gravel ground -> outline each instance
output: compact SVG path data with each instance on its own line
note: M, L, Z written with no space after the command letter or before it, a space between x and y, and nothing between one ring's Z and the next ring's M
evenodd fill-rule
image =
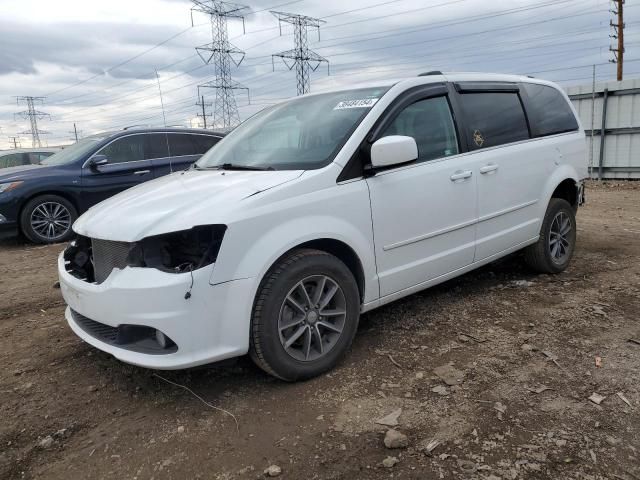
M166 382L151 371L125 365L79 341L70 331L63 318L64 303L55 287L55 259L63 246L33 247L13 241L0 244L0 396L0 478L256 479L270 475L290 479L388 478L419 479L640 479L640 183L589 185L587 205L578 212L578 248L570 269L558 276L534 275L525 268L517 254L464 276L364 315L352 351L335 371L304 383L286 384L265 375L244 358L233 365L160 373L164 379L190 388L202 401L181 387Z

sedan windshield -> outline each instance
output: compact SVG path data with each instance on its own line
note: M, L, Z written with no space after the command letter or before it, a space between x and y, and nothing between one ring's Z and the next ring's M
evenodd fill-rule
M298 98L264 110L247 120L205 154L196 164L196 168L216 168L266 170L305 170L322 168L330 163L369 111L389 88L384 87L360 89L329 93Z
M89 153L101 142L107 137L95 135L94 136L86 137L71 145L65 148L59 152L41 161L41 165L60 165L69 163L75 161Z

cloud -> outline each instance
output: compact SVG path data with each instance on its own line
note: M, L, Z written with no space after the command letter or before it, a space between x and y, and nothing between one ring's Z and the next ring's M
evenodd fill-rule
M422 0L355 0L348 2L336 0L303 0L286 5L288 0L257 0L246 3L251 7L245 18L246 34L241 19L229 20L229 39L247 54L241 66L231 68L233 78L251 89L251 106L244 91L237 91L237 100L243 119L268 103L296 94L296 76L278 59L272 64L271 54L293 48L292 28L284 24L282 36L270 8L325 18L320 40L309 30L310 47L331 61L331 77L322 65L312 76L312 92L377 79L402 77L433 69L533 73L554 80L577 83L588 82L592 63L605 64L608 59L608 9L604 1L562 0L555 2L540 0L496 0L489 4L483 0L433 0L427 4ZM42 110L52 113L52 120L42 125L53 132L48 143L66 141L74 121L87 133L136 123L161 124L162 116L155 70L159 73L166 115L170 124L189 122L196 112L197 86L215 78L214 65L204 65L193 48L211 41L206 15L194 15L195 27L191 28L189 0L113 0L99 5L81 0L64 0L51 5L34 0L22 0L4 5L0 44L0 126L4 135L28 129L27 123L14 121L15 95L48 95ZM635 58L639 9L627 8L627 59ZM599 75L610 76L613 66L598 66ZM626 72L640 72L640 64L630 63ZM209 91L207 101L215 100L215 91ZM7 144L0 137L0 149Z

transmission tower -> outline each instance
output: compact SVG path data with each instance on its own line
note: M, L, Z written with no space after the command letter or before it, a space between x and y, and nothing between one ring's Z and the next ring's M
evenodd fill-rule
M201 107L201 112L200 112L196 115L197 117L202 119L203 127L203 128L207 129L207 117L211 117L213 115L210 113L206 113L206 107L211 107L213 104L210 102L205 102L204 97L205 96L201 96L200 99L195 105Z
M15 98L18 105L22 102L26 103L27 107L27 110L14 114L14 118L19 117L25 119L29 118L30 124L30 131L20 132L22 134L29 134L32 138L32 147L41 147L40 134L48 134L49 132L38 129L37 120L51 116L46 113L35 110L35 104L38 103L42 104L45 97L20 96Z
M625 48L624 47L624 29L625 27L623 13L623 7L625 3L625 0L613 0L614 7L610 12L617 17L617 23L610 19L610 27L612 28L613 32L610 37L617 40L617 47L610 47L610 51L613 52L614 58L609 61L617 64L617 80L619 81L623 80L623 64Z
M235 95L235 90L246 90L248 96L249 89L231 78L231 65L233 64L237 67L242 63L245 53L230 43L228 39L227 22L229 18L241 19L244 27L244 20L243 13L248 7L227 2L215 0L192 0L194 5L191 10L192 21L193 25L193 12L198 12L209 16L211 26L212 42L195 48L198 54L205 64L214 63L216 79L198 86L198 97L202 98L200 90L204 88L212 88L216 90L216 95L213 119L214 126L225 128L230 128L239 124L240 120Z
M270 12L279 20L280 32L282 36L282 23L288 23L294 26L294 30L295 48L272 55L272 63L275 57L282 58L286 66L291 70L295 67L297 80L297 94L302 95L310 92L310 73L317 70L323 62L327 62L327 68L329 68L329 64L328 60L313 51L309 49L307 35L309 27L317 28L318 32L318 38L320 38L320 25L327 22L319 19L306 16L275 11ZM286 61L291 59L293 62Z

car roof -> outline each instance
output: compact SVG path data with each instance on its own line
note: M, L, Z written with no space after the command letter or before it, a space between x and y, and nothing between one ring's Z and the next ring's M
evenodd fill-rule
M61 147L44 147L40 148L23 148L4 150L0 150L0 156L16 153L44 152L57 152L61 150Z
M318 95L328 93L335 93L348 90L352 90L364 88L388 88L405 83L412 86L416 85L443 82L462 82L466 81L485 82L489 81L496 82L521 82L543 84L552 86L556 86L553 82L522 75L494 73L468 72L446 72L433 71L415 76L378 81L361 82L350 85L345 85L338 87L334 87L315 92L308 95Z
M90 136L93 137L100 137L104 138L121 136L125 135L129 135L133 133L137 134L154 133L177 133L200 134L223 137L228 133L226 132L218 130L195 128L183 128L161 127L156 128L146 127L140 127L134 126L121 130L116 130L101 132Z

